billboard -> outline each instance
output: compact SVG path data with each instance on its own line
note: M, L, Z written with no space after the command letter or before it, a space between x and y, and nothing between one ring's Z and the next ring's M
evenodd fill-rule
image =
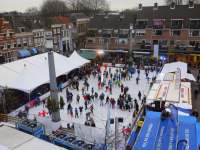
M176 74L175 87L175 89L180 89L181 83L181 71L178 67L177 69Z
M154 45L154 58L158 58L158 45Z

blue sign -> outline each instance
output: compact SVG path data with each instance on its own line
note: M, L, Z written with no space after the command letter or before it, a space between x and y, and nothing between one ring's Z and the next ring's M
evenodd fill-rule
M187 145L187 141L186 140L182 140L178 142L177 146L177 150L185 150Z
M116 52L124 52L124 50L116 50Z
M59 41L60 51L63 51L63 44L62 40Z
M176 107L172 104L169 104L170 110L171 110L171 114L174 126L177 127L178 125L178 111Z

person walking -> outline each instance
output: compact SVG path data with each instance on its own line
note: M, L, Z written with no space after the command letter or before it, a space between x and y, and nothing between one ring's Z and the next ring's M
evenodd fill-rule
M94 110L93 103L90 107L90 110L92 114L94 114L93 111Z
M147 84L149 84L149 82L150 78L148 76L147 78Z
M108 97L107 95L106 100L105 107L107 103L108 106L109 102L109 95Z
M43 105L43 109L44 108L46 101L46 99L43 99L42 101Z
M135 97L134 102L134 108L136 108L137 99Z
M140 90L138 94L139 100L141 100L141 94Z
M199 91L197 87L194 92L195 98L199 97L198 96Z
M85 105L85 110L87 110L87 101L86 99L84 103Z
M78 111L76 107L75 110L75 119L77 115L77 118L79 118L78 115Z
M136 80L136 84L139 84L139 77L137 77Z
M112 104L112 109L115 109L115 102L116 102L113 97Z
M80 106L79 108L80 112L80 115L82 115L83 107L84 106Z
M138 78L140 75L140 70L138 68Z
M28 105L25 105L25 110L27 114L28 116L29 114L29 109ZM43 106L43 108L44 108L44 107Z
M85 90L83 86L81 90L82 90L82 95L84 95L84 90Z
M73 116L73 110L72 105L69 109L71 116L72 118Z
M148 73L146 71L146 80L148 77Z
M90 83L86 83L87 91L88 91L90 85L88 84Z
M94 96L95 98L95 102L99 101L98 100L98 93L96 91Z
M79 82L80 81L76 80L76 86L78 92L79 90Z
M77 100L76 105L78 103L79 104L80 97L78 93L76 98Z
M67 107L67 115L69 115L71 104L69 103Z
M103 106L103 102L104 96L103 98L103 93L101 94L99 100L100 98L100 106Z
M49 115L51 119L52 112L50 109L49 112L46 114L50 114Z
M112 94L112 87L110 87L110 94Z
M198 113L196 109L195 109L192 114L194 116L197 118L198 117Z

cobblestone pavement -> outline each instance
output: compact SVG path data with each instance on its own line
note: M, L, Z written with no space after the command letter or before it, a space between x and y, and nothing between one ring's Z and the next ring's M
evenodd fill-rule
M198 122L200 122L200 93L199 93L197 98L198 99L194 98L194 91L197 87L198 89L198 86L200 83L198 83L194 81L191 82L192 92L192 103L193 107L192 112L196 109L198 111L199 115L197 119ZM198 76L199 70L197 69L192 69L191 71L195 78L196 80L197 78L197 74Z

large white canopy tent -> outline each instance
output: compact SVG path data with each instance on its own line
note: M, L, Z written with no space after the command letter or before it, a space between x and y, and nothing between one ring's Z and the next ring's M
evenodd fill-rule
M78 65L79 67L87 63L90 63L90 60L88 60L82 57L75 51L74 51L72 55L68 58L68 61L72 62Z
M0 86L6 87L12 89L17 89L29 93L37 87L48 82L49 82L49 78L48 59L48 53L44 53L44 54L37 55L35 56L5 64L0 66L1 71L0 76L1 74L0 82ZM69 73L70 71L83 65L91 61L88 60L83 58L77 54L74 50L74 53L68 58L54 52L54 60L56 72L56 77L57 77L61 75ZM24 66L26 66L25 68L24 70Z

